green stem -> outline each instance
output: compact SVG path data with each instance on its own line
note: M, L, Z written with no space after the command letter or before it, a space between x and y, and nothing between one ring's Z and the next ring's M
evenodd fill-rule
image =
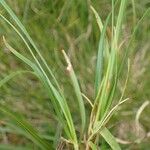
M79 150L79 147L77 143L75 143L74 146L74 150Z

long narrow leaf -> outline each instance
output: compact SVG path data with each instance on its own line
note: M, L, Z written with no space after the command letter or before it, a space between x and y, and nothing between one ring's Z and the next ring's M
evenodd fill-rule
M15 121L16 124L27 133L28 136L26 137L29 138L31 140L37 145L43 149L49 150L51 146L50 145L50 144L45 141L41 138L36 130L31 125L21 118L21 116L20 116L15 113L14 113L8 109L8 108L4 106L0 106L0 111L4 113L8 117L14 121Z
M112 39L111 50L111 52L109 60L108 65L105 76L105 79L101 95L100 99L100 103L99 103L97 112L96 117L95 121L96 120L97 121L103 116L104 112L104 110L100 108L106 108L109 93L108 88L110 85L111 80L113 76L117 66L116 67L117 63L117 47L118 39L121 29L122 22L126 4L126 0L122 0L120 6L120 8L117 20L117 25L114 36L114 39Z
M120 102L112 108L109 112L104 114L102 119L101 120L101 121L96 122L93 128L93 130L92 134L89 138L89 140L93 138L92 137L98 133L102 128L102 127L106 126L105 125L116 111L119 106L125 102L129 100L129 98L126 98L126 99Z
M118 42L119 36L121 32L121 27L124 15L125 15L125 11L127 0L121 0L121 2L118 16L117 21L116 28L115 32L116 31L115 35L116 45Z
M66 126L66 125L64 121L63 122L63 117L61 111L62 110L63 113L67 122L67 126L68 126L71 137L74 142L77 143L76 132L75 134L75 129L71 115L69 108L66 101L59 93L52 84L49 79L46 78L35 64L25 57L19 53L14 49L6 42L5 38L3 38L4 41L6 46L11 52L25 63L31 67L34 71L37 76L42 82L45 86L52 101L54 107L59 118L62 122L65 128ZM69 132L67 130L66 133L68 133ZM70 134L66 134L68 135ZM61 107L61 110L60 109Z
M95 81L95 87L96 95L97 95L99 87L100 87L101 79L102 81L103 67L103 60L104 62L103 57L103 53L105 46L104 47L105 43L105 38L106 30L110 16L108 16L105 24L103 30L102 28L102 33L100 38L98 51L97 60L96 68Z
M0 81L0 88L2 86L10 80L15 77L21 74L30 73L34 73L30 71L15 71L17 72L12 72L12 73L6 76L4 76L6 77L1 80Z
M34 42L30 36L25 28L21 22L12 10L7 4L5 1L6 0L0 0L0 2L5 9L16 23L21 30L27 38L31 44L34 48L37 53L46 67L50 74L54 80L54 81L59 88L59 85L55 77L52 72L47 63L41 54Z
M19 33L19 30L6 18L1 14L0 13L0 17L9 25L13 28L13 29L19 36L23 41L27 47L30 53L37 64L39 68L40 68L44 75L47 76L38 59L37 59L30 46L24 37L21 33L20 31ZM54 83L55 83L59 90L60 91L61 91L60 87L58 83L51 70L50 70L52 78L54 79Z
M114 137L107 128L103 128L100 133L105 140L110 146L112 149L113 150L121 150L121 149L118 143L117 143L115 138Z
M85 108L82 96L82 92L81 92L79 84L77 78L75 74L71 63L69 59L64 50L62 50L62 52L68 65L67 69L69 73L74 89L75 93L77 97L78 102L80 110L80 112L82 123L82 132L85 130L86 120Z

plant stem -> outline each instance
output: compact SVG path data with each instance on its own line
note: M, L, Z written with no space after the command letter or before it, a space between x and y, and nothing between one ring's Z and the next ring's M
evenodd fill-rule
M77 143L75 143L74 146L74 150L79 150L79 147Z

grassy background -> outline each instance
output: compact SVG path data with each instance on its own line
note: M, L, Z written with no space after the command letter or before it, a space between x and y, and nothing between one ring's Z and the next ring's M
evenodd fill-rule
M78 125L79 119L76 113L76 105L72 105L74 98L74 94L71 89L62 54L59 51L64 48L67 52L72 62L80 82L83 91L91 100L93 97L94 73L97 50L99 38L99 34L95 19L89 7L89 3L93 5L104 20L111 9L111 0L92 1L70 0L16 0L12 1L8 0L9 4L23 23L46 59L60 83L72 108L72 112L74 116L75 121ZM140 117L141 129L139 136L135 128L135 117L140 107L146 100L150 100L150 72L149 68L150 62L150 45L149 41L150 37L150 13L144 19L140 25L130 48L129 55L131 61L130 74L126 92L126 96L132 99L120 107L119 110L111 120L109 125L115 136L120 139L132 141L139 138L143 135L144 139L140 140L139 143L132 143L128 145L121 145L125 149L131 149L148 150L150 145L150 125L149 127L150 121L149 117L150 111L150 105L145 108ZM0 93L0 99L1 103L6 103L12 109L22 114L31 121L33 125L37 127L43 133L55 135L56 130L62 128L57 125L51 106L48 102L48 96L37 79L30 75L21 75L11 81L1 88ZM126 16L123 28L123 33L126 42L128 42L128 38L133 28L146 10L149 8L150 4L148 0L135 0L135 8L136 16L134 13L132 1L129 1L126 12ZM5 48L1 37L0 44L0 79L1 79L12 71L27 69L29 68L26 66L17 59ZM29 58L30 58L23 43L9 26L1 20L0 23L0 36L4 35L12 46ZM21 138L14 133L9 134L2 129L5 125L4 120L8 119L2 116L1 117L1 131L0 137L1 143L24 144L32 144L28 140ZM126 76L126 67L125 66L119 83L116 98L121 92ZM0 6L0 12L5 15L5 12ZM89 105L87 104L86 108L90 109Z

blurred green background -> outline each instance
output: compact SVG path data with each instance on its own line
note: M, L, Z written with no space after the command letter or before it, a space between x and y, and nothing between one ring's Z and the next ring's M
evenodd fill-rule
M76 105L72 105L74 98L74 93L72 92L70 83L66 71L64 60L60 50L63 49L67 52L72 62L80 83L83 92L91 99L93 98L94 73L96 57L99 39L99 32L94 15L90 9L91 4L99 13L104 21L111 9L111 0L45 0L7 0L9 5L17 15L28 31L56 76L62 87L72 109L72 113L74 114L75 122L79 122L79 118L76 115ZM131 61L130 72L125 96L130 98L131 100L122 105L111 120L108 125L121 144L123 149L132 150L149 150L150 144L150 105L147 106L142 112L140 116L140 130L138 131L135 127L135 118L139 109L143 103L150 100L150 18L150 13L143 20L138 29L129 50L129 57ZM57 123L51 106L48 101L48 96L42 87L40 82L33 76L26 74L13 79L0 89L0 102L5 103L12 109L24 115L37 128L42 132L53 135L55 135ZM31 58L24 44L10 26L9 26L0 18L0 80L10 73L17 70L28 70L30 69L8 51L3 44L2 37L4 35L10 44L23 54L29 58ZM123 37L120 41L128 42L132 31L134 27L145 12L150 6L149 0L135 0L135 4L133 8L133 0L128 0L127 8L123 26ZM9 132L2 129L5 125L4 120L8 119L2 116L1 115L0 126L0 144L10 143L15 145L32 144L28 140L13 132ZM118 86L117 94L121 93L125 81L127 66L124 66ZM0 13L1 13L12 21L12 20L0 5ZM91 109L87 103L86 109ZM119 53L122 56L124 49ZM132 143L122 143L129 141ZM116 8L116 16L118 11ZM109 32L111 29L107 28Z

